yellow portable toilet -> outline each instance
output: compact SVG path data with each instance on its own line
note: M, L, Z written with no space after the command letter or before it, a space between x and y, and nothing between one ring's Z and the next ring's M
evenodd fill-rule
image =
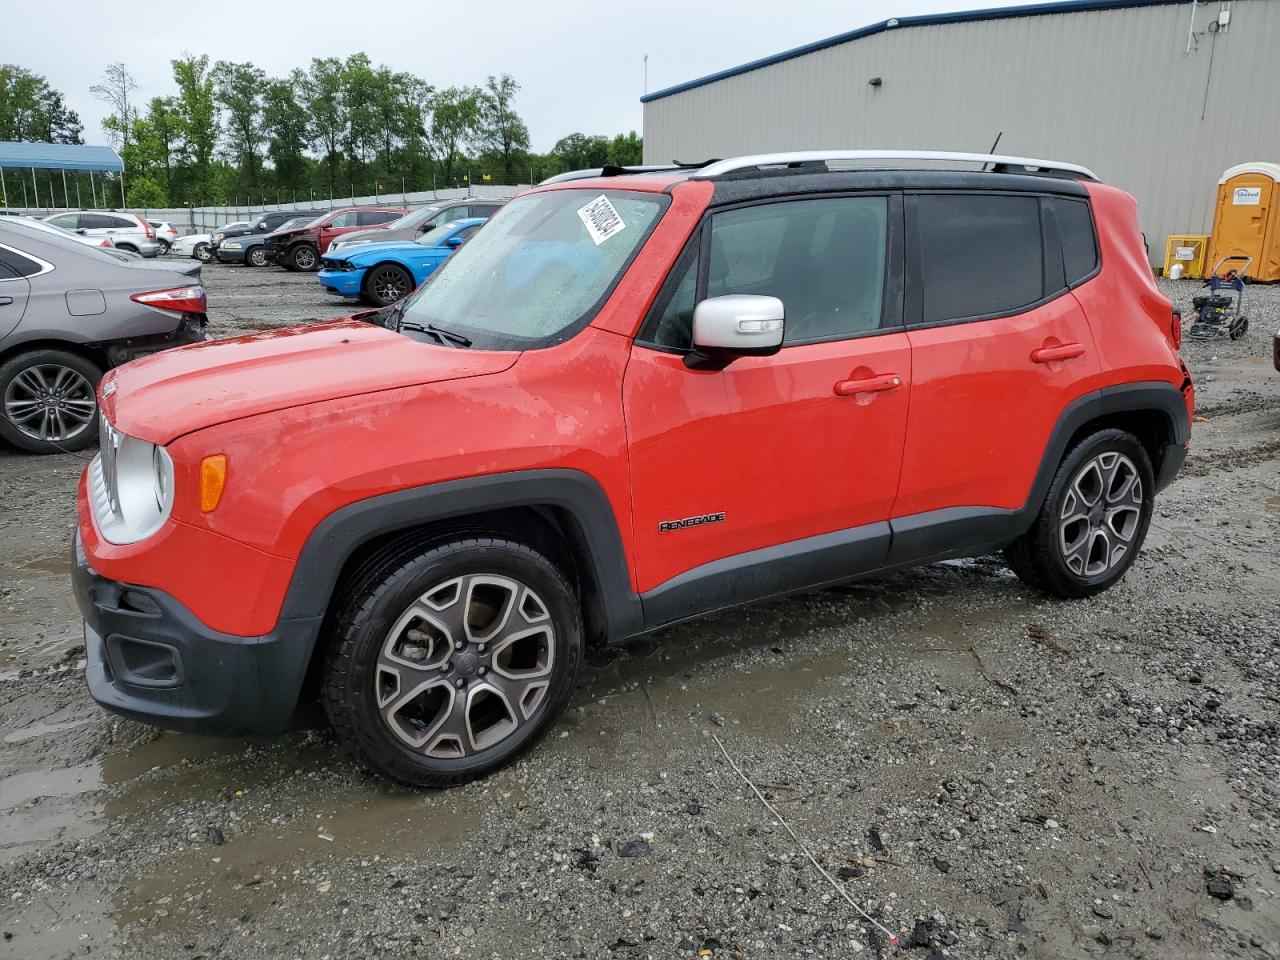
M1254 281L1280 281L1280 163L1252 162L1234 166L1225 171L1220 180L1207 269L1212 270L1223 258L1231 256L1247 256L1253 259L1245 275Z

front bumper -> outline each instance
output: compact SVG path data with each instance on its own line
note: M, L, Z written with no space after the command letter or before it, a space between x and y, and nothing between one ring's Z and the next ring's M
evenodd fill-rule
M365 273L364 269L345 271L323 269L318 272L317 277L328 292L339 296L356 298L361 296L363 278Z
M242 247L240 248L227 248L223 245L219 245L214 252L217 259L223 263L242 263L245 261L246 249Z
M72 582L84 622L87 685L92 698L106 709L155 726L189 732L226 735L279 732L292 726L320 619L281 620L270 634L258 637L233 636L210 629L175 598L158 589L130 585L102 577L89 566L77 532L73 546Z

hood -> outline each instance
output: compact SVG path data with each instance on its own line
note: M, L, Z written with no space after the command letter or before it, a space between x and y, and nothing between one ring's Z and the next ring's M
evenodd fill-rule
M393 240L392 241L373 243L363 243L351 248L344 247L326 254L327 259L350 260L368 254L375 256L380 256L389 252L404 253L418 253L446 248L420 245L414 241Z
M303 327L285 328L237 338L207 342L153 354L106 373L99 389L100 403L109 420L126 435L164 445L185 434L221 423L302 405L366 393L498 373L513 366L520 353L458 349L419 342L368 322L348 319Z
M188 244L193 245L200 242L207 242L212 238L210 233L187 235L180 237L176 240L174 245Z
M297 237L312 233L311 228L292 228L288 230L273 232L265 235L265 240L279 240L291 237Z

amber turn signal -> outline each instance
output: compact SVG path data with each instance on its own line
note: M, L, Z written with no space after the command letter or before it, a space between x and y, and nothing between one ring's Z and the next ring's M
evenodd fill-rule
M227 457L223 455L212 455L203 459L200 469L200 508L202 512L211 512L218 506L225 484L227 472Z

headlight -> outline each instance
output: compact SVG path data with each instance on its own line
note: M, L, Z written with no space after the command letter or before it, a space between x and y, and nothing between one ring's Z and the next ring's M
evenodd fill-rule
M154 534L167 519L172 509L174 476L172 460L163 447L119 433L102 416L100 428L100 452L91 463L89 474L90 496L94 519L103 538L112 543L123 544L138 542Z
M221 244L224 249L241 249L243 245L241 241L231 240Z
M220 233L216 233L212 235L211 240L215 243L219 243L223 239L224 235Z

